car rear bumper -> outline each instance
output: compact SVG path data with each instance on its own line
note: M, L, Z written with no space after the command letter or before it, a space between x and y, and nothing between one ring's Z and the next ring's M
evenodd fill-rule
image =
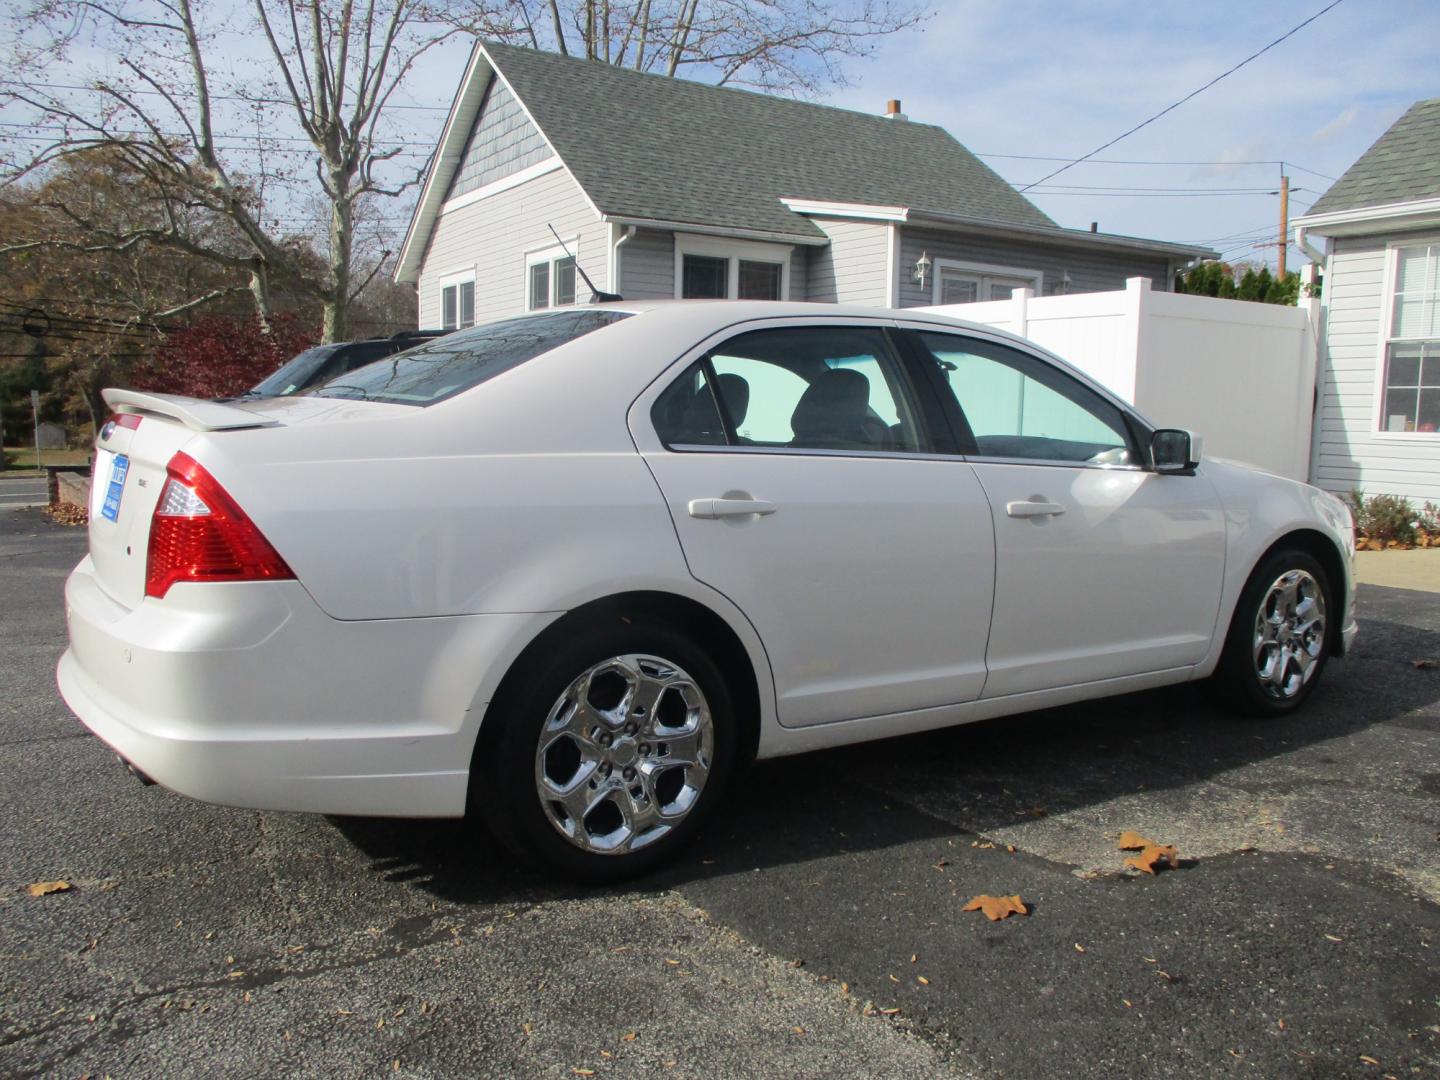
M134 767L167 788L206 801L249 808L392 816L458 816L464 813L470 758L484 703L513 657L553 616L519 614L346 622L325 616L296 581L176 585L162 603L149 600L130 610L105 594L87 557L73 572L65 588L70 644L56 675L62 697L86 726Z

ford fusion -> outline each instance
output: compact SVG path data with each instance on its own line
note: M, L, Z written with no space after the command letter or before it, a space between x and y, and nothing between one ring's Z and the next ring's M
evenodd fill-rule
M600 881L644 870L680 850L745 762L1193 680L1208 680L1239 709L1268 716L1297 708L1353 637L1352 526L1344 505L1316 488L1203 457L1191 432L1157 428L1104 389L1019 337L937 316L802 304L668 302L568 308L476 326L348 373L305 397L221 403L113 389L97 446L87 554L66 584L70 644L57 670L62 695L87 726L139 774L191 797L242 807L362 815L479 816L518 854L562 875Z

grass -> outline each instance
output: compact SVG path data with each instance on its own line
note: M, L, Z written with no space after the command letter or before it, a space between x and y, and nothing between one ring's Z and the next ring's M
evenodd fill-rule
M92 451L87 449L68 449L42 450L40 454L40 465L85 465L90 459ZM35 449L32 445L28 447L8 447L3 449L6 471L22 471L37 469Z

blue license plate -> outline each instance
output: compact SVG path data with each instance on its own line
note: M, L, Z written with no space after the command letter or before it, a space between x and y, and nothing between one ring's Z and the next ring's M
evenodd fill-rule
M125 480L128 473L129 461L127 455L117 455L113 462L108 486L101 510L102 517L114 522L118 521L118 516Z

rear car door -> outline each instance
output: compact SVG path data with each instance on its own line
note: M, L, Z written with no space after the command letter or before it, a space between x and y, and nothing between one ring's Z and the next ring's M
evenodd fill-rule
M996 543L994 611L988 643L986 698L1184 667L1199 662L1209 650L1216 623L1225 560L1225 523L1218 496L1203 475L1161 475L1147 469L1133 422L1115 402L1052 362L1007 343L983 336L918 329L906 335L950 412L956 439L988 496Z
M729 598L754 623L772 664L781 724L800 726L887 714L973 700L981 694L992 593L993 538L985 496L970 465L937 455L936 435L949 433L925 414L884 323L873 320L767 322L726 332L694 351L636 403L630 414L632 432L665 497L692 575Z

